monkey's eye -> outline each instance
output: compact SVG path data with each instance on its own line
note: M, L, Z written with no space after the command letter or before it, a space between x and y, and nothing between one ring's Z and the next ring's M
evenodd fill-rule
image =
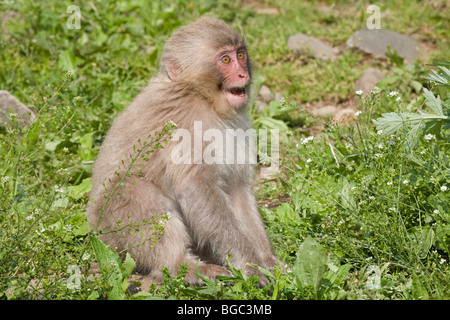
M239 51L237 54L237 59L239 60L243 60L245 59L245 55L244 51Z
M221 58L221 62L224 64L229 64L231 62L231 58L227 55L226 55Z

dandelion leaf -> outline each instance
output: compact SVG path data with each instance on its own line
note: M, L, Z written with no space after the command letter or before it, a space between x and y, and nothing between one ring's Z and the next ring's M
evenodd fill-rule
M92 179L90 176L89 178L85 178L79 185L71 186L68 187L68 192L71 197L75 199L79 199L92 190Z
M95 237L91 237L90 240L93 248L102 274L110 286L110 288L107 294L108 299L113 300L121 300L125 299L125 295L122 288L124 277L123 275L126 273L119 256L105 245L102 241Z
M293 271L298 283L305 287L312 285L317 295L319 289L320 283L327 268L327 262L328 260L326 252L321 245L312 238L308 236L301 245L298 252L297 259L293 267Z

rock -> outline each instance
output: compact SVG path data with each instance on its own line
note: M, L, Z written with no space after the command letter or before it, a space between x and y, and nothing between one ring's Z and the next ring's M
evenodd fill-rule
M268 103L265 102L258 99L258 100L255 101L256 110L261 112L266 109L268 108Z
M323 61L334 60L336 56L334 48L329 45L318 39L301 33L298 33L289 37L287 46L291 51L299 53L310 53L316 58L323 60Z
M260 14L275 15L279 15L279 10L275 8L256 8L254 9L256 13Z
M276 92L274 96L274 99L272 100L277 100L279 101L284 97L280 94L282 93Z
M258 95L258 99L262 101L267 103L273 100L274 100L274 96L271 91L267 86L263 85L262 86Z
M419 57L421 53L419 43L414 39L408 36L392 31L384 29L369 29L365 28L355 32L346 42L346 47L353 48L355 47L369 54L371 54L377 57L386 57L385 54L389 45L392 50L396 50L398 55L402 57L407 61L411 61Z
M10 122L10 113L14 113L18 115L18 120L23 122L25 124L29 124L35 119L35 114L26 106L6 90L0 90L0 125L2 125L6 122Z
M350 107L348 107L340 110L334 115L333 120L334 118L337 122L341 122L351 117L356 111L356 110Z
M337 111L337 107L333 105L325 105L327 106L323 106L316 108L312 109L311 111L314 115L318 117L322 117L333 116Z
M371 67L369 67L369 68L365 70L361 77L355 82L354 87L355 92L359 90L363 90L363 96L368 96L372 90L373 90L377 83L384 79L385 74L381 71L375 68Z

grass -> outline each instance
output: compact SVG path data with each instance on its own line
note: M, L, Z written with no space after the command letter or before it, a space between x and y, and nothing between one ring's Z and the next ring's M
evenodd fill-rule
M365 24L367 2L342 1L335 5L330 1L241 1L232 3L219 0L155 2L133 1L106 1L81 4L81 29L67 29L69 1L34 1L0 2L0 13L13 16L0 28L0 88L10 91L38 115L31 126L25 128L16 117L0 128L0 297L4 299L127 299L173 298L186 299L450 299L449 280L450 193L448 124L449 88L433 71L445 76L445 69L425 65L437 60L449 60L449 21L440 5L413 1L379 1L383 27L413 36L426 47L424 58L407 65L394 56L384 60L365 56L358 51L345 49L345 39ZM270 108L261 112L252 107L250 114L257 128L269 125L286 129L287 139L282 141L280 174L257 185L259 203L277 204L260 207L277 256L291 265L291 273L262 270L272 282L265 288L256 287L257 280L230 266L233 276L198 288L189 287L182 279L184 270L172 279L167 275L161 286L152 286L149 291L132 295L127 291L134 265L132 257L122 260L100 242L87 226L85 214L93 162L111 122L156 72L163 44L173 30L209 11L243 31L256 69L256 85L265 84L286 98L271 103ZM304 32L323 39L343 52L335 62L321 62L305 56L295 57L286 47L288 37L297 32ZM345 125L311 116L303 106L320 102L355 105L360 113ZM354 93L353 84L368 66L376 66L388 75L379 85L380 90L363 99ZM93 260L104 266L94 278L86 271ZM313 126L324 129L313 138L305 139ZM279 14L258 14L260 8L277 9Z

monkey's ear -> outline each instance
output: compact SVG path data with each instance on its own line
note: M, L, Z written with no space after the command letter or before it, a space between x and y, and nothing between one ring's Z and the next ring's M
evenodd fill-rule
M174 60L169 57L164 57L162 60L162 64L163 64L167 73L168 78L172 81L175 82L178 80L179 70L178 66L177 65Z

